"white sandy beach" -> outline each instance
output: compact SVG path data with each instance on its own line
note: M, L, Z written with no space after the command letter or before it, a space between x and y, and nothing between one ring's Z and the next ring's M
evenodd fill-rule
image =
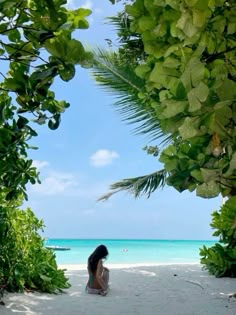
M20 314L31 315L118 315L134 315L138 314L143 315L230 315L236 315L236 297L232 296L236 293L236 279L228 278L217 278L209 275L207 271L202 271L200 264L158 265L153 266L149 265L144 266L134 265L107 265L110 269L110 291L106 297L86 294L84 289L86 284L87 278L86 266L78 265L59 266L67 269L66 274L70 278L71 288L65 291L65 293L56 295L35 293L13 294L7 294L4 298L5 306L0 305L0 315Z

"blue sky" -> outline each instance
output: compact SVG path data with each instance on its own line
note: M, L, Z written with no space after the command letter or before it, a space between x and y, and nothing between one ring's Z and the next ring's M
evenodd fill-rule
M44 232L45 237L54 238L124 238L157 239L212 239L212 231L210 225L212 211L220 208L222 200L218 198L208 200L197 197L192 193L185 192L180 194L171 187L156 191L149 199L145 197L135 199L127 193L118 193L106 202L96 202L97 198L107 192L110 184L124 178L143 175L161 168L156 158L147 155L142 149L147 144L151 144L147 138L133 134L133 127L124 123L112 105L115 100L98 86L94 82L89 71L78 67L76 77L68 83L55 80L54 89L57 99L64 99L72 105L62 116L62 121L58 130L52 131L43 126L38 129L39 136L31 141L40 149L30 151L30 155L40 172L42 184L28 187L29 202L25 204L31 207L38 217L43 219L46 226ZM90 26L89 30L81 30L75 34L84 44L92 46L106 46L105 38L113 38L115 33L111 26L105 24L104 17L114 15L119 6L112 6L108 0L98 1L84 1L68 1L69 7L74 8L83 6L92 9L93 13L89 18Z

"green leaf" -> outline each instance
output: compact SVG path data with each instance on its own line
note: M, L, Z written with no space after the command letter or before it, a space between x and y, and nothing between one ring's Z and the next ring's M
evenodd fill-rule
M186 2L187 6L192 7L194 7L198 1L199 0L185 0L185 4Z
M216 90L217 93L221 101L223 101L232 100L236 98L236 82L233 81L226 78L222 83Z
M201 62L196 58L192 58L187 65L187 66L181 77L181 80L183 84L187 91L190 91L193 87L197 87L203 80L205 76L205 67L202 62Z
M197 181L202 182L203 182L203 179L202 174L200 170L195 170L191 171L191 176L195 178Z
M205 24L206 20L206 17L205 12L198 10L193 10L193 25L195 25L197 27L201 27Z
M145 78L147 75L147 73L149 73L151 69L150 66L149 66L145 64L143 65L139 65L135 68L135 72L137 75L138 76L141 78Z
M19 116L18 120L17 121L17 125L19 129L21 129L27 125L29 121L28 119L22 116Z
M170 68L175 68L175 69L180 65L180 61L177 59L172 57L168 57L164 60L163 65L163 67Z
M84 58L85 51L83 47L83 46L80 41L74 39L68 42L67 51L67 61L72 63L75 64L79 64Z
M177 22L176 27L180 29L184 32L186 36L191 37L195 35L197 33L198 29L192 22L192 19L189 11L185 10L187 11L182 12L182 14L180 18Z
M156 21L154 20L149 16L142 16L138 21L139 27L142 32L144 31L153 29L156 25Z
M210 169L202 168L200 169L203 180L206 183L208 183L212 181L219 181L219 178L221 174L221 171L218 169Z
M79 9L72 11L68 14L68 22L73 24L73 28L77 29L86 29L90 26L89 25L88 21L84 18L88 16L93 12L90 9L80 8Z
M202 82L200 82L200 83L197 87L192 89L188 94L189 106L189 111L192 112L199 110L201 107L201 102L207 101L205 100L207 99L209 92L209 88Z
M197 117L194 118L186 117L183 124L178 129L181 136L183 140L191 138L196 136L199 132L198 128L200 123L200 119Z
M164 87L168 87L168 85L174 77L178 77L178 71L175 70L175 69L164 67L162 63L158 62L155 65L154 69L151 72L149 78L150 81L157 83L160 87L160 88L164 86Z
M228 177L229 176L233 175L235 170L236 170L236 152L234 152L231 158L229 163L229 167L227 171L224 175Z
M47 275L39 274L39 277L46 282L51 282L52 278L51 280L51 277L45 276Z
M55 114L52 119L49 120L48 125L51 130L54 130L58 128L61 120L61 115L59 114Z
M59 74L62 80L64 81L68 81L72 79L74 77L75 73L75 68L73 64L64 64L64 67L60 69L59 70Z
M17 42L21 39L21 35L19 30L17 29L13 29L7 32L9 41L13 42Z
M201 109L201 103L195 94L195 92L193 88L188 94L187 97L188 95L189 107L189 112L192 112L197 111Z
M220 189L219 184L214 181L209 181L208 183L204 183L200 185L198 185L196 191L196 195L201 197L204 198L212 198L217 197L220 193Z
M187 104L189 104L185 101L165 100L161 103L166 106L165 107L165 108L161 115L162 118L170 118L175 116L179 114L184 112L187 107Z
M17 81L16 79L12 78L6 78L4 84L5 88L10 90L18 92L26 90L25 89L24 82L22 81Z
M53 66L49 68L44 70L34 71L31 76L31 80L41 80L45 78L51 77L52 78L54 77L57 71L57 67L55 66Z

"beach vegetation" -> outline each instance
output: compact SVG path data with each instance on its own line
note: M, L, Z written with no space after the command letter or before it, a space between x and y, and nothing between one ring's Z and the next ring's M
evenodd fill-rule
M0 286L8 291L17 291L22 292L25 290L34 290L51 293L55 293L70 287L68 280L64 274L64 270L58 268L57 266L54 252L45 248L43 239L40 234L43 230L44 226L43 221L38 219L30 208L24 210L20 209L22 200L5 200L5 195L1 193L0 198L1 202L0 233Z
M97 51L95 65L92 71L97 82L109 92L117 96L114 106L126 122L135 124L134 132L149 136L152 146L158 150L145 150L162 164L163 168L146 175L124 179L111 185L109 192L99 199L104 201L119 191L128 191L136 197L143 195L149 196L158 188L168 185L180 192L188 190L203 198L213 198L219 196L229 198L236 195L236 134L235 130L236 118L236 6L235 0L178 0L136 0L125 6L124 11L111 20L117 29L119 49L105 51ZM223 220L227 220L226 216L222 216ZM235 199L231 199L235 206Z
M235 208L236 200L236 196L229 199L224 203L219 211L214 211L212 214L212 221L211 226L215 231L212 235L219 237L219 243L217 243L213 246L209 248L205 246L200 250L201 262L204 266L204 269L208 269L211 274L213 274L218 277L228 276L231 277L236 277L236 206Z
M52 292L69 286L62 270L57 270L55 258L52 252L43 248L43 241L36 230L42 228L42 222L36 218L30 209L24 210L19 209L19 201L27 200L27 185L40 183L39 174L28 154L30 149L37 149L32 144L33 138L37 136L41 125L47 125L49 129L54 130L59 127L62 113L71 105L66 101L57 99L53 90L53 82L57 78L65 82L69 81L74 77L77 65L86 68L92 66L92 53L87 51L79 40L73 37L74 30L89 28L87 18L90 14L91 10L83 8L72 10L66 8L67 0L2 0L0 4L0 60L1 64L0 99L0 198L1 202L0 213L0 237L1 241L0 260L0 288L6 288L12 291L16 290L31 289Z

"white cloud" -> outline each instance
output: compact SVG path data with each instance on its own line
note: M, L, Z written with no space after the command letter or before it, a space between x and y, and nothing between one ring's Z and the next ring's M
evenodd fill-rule
M49 162L45 161L35 160L33 162L33 166L37 168L38 170L43 168L47 166L49 166Z
M46 195L53 195L62 194L77 188L77 184L73 176L73 175L65 173L54 173L56 172L52 173L48 176L45 179L41 180L41 184L37 184L33 186L32 185L32 190L35 192Z
M72 197L81 198L81 200L92 200L95 202L108 188L110 182L96 182L92 181L88 178L83 176L78 176L78 174L49 170L51 169L47 168L42 171L40 176L41 184L30 185L28 191L29 195L48 196L68 197Z
M97 151L90 157L90 161L93 166L98 167L102 167L107 165L112 164L113 160L120 157L119 156L118 153L114 151L110 151L105 149L101 149Z
M91 0L86 0L84 4L81 5L82 8L86 8L91 10L93 5Z
M84 0L86 1L82 4L78 3L82 1L71 0L67 0L67 2L66 7L70 9L83 8L92 9L92 7L93 5L91 0Z

